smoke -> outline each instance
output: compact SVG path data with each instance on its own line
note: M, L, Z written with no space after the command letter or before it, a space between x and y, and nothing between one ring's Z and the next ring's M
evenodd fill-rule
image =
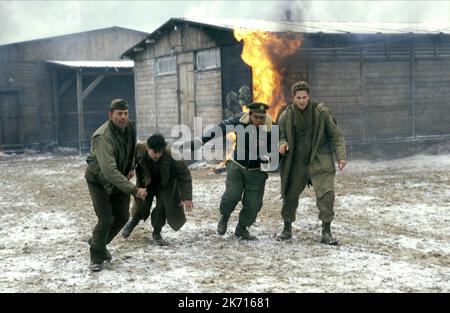
M12 16L10 13L8 5L4 2L0 2L0 19L2 26L1 24L0 31L0 43L8 39L8 34L12 32L12 29L16 28L19 25L15 25L13 20L12 22Z
M15 42L33 39L37 37L45 37L64 34L70 32L80 31L81 21L80 3L76 1L69 1L50 3L43 3L40 1L19 1L15 2L11 1L0 1L0 19L1 23L0 32L0 44L11 42Z
M392 22L423 22L450 23L450 1L340 1L311 1L305 0L295 1L291 0L273 1L93 1L4 1L0 0L0 44L14 42L59 35L105 27L120 26L150 32L154 30L172 17L258 19L300 22L309 21Z
M302 22L306 19L310 9L313 3L309 1L297 1L290 0L286 1L282 1L280 7L280 14L274 18L277 20L283 20L295 22Z

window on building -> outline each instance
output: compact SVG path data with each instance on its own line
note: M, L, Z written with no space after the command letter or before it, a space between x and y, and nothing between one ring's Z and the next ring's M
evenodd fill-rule
M157 75L162 75L175 74L176 72L176 56L170 56L166 57L162 57L157 59Z
M196 69L200 71L205 70L211 69L220 68L220 49L218 48L212 48L214 49L210 49L199 51L196 54Z

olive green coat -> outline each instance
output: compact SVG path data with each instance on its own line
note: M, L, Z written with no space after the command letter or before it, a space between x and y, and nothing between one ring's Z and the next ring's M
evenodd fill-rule
M86 170L85 177L89 182L102 184L109 195L116 188L127 194L136 194L137 190L136 186L128 180L126 176L134 167L134 151L136 143L136 130L134 122L130 121L126 127L124 135L111 121L107 121L95 131L91 139L91 151L87 158L88 166Z
M179 230L183 226L186 221L185 213L183 208L180 204L181 200L192 200L192 180L190 172L183 160L179 161L175 160L172 156L170 146L167 145L160 159L161 164L160 169L161 182L153 192L157 195L157 205L163 205L165 209L168 224L175 230ZM135 158L136 164L136 185L140 188L145 188L151 183L151 173L146 160L149 157L146 151L146 142L136 144ZM145 200L135 198L135 204L138 208L141 216L144 220L148 217L153 198L148 196ZM162 189L170 192L161 192Z
M321 103L319 104L311 102L310 101L308 105L312 105L315 119L313 132L312 147L309 165L309 175L318 199L328 192L334 190L335 164L333 157L333 150L337 160L346 160L345 141L343 135L329 109ZM281 115L279 120L280 134L279 146L288 143L290 151L293 151L295 146L295 136L293 104L290 104ZM282 159L280 167L281 183L281 191L283 196L286 194L290 175L295 175L291 171L294 154L288 151Z

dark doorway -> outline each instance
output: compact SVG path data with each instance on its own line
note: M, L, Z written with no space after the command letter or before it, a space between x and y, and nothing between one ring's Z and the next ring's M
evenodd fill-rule
M19 107L19 99L18 92L11 91L13 92L0 92L0 145L4 146L20 144L20 130Z

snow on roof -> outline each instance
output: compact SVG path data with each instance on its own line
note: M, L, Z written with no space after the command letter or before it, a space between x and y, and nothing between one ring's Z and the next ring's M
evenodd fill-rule
M171 18L157 29L140 42L130 48L121 55L121 58L128 57L134 52L151 42L155 43L155 39L161 36L161 31L166 28L171 27L177 24L187 24L202 27L204 26L219 29L225 31L232 31L237 28L243 28L255 30L274 32L294 32L306 34L317 34L319 33L332 34L423 34L422 35L443 33L450 34L450 23L406 23L356 22L328 22L306 21L301 22L295 21L271 20L243 19L209 18Z
M173 21L198 23L217 27L233 29L237 27L262 30L266 31L281 32L287 31L305 33L343 33L366 34L374 34L378 33L391 34L414 33L422 34L443 33L450 33L450 23L401 23L347 22L329 22L307 21L299 22L295 21L269 20L243 19L202 18L201 19L189 18L180 18L178 19L173 19Z
M62 61L48 60L45 62L53 64L73 68L134 68L134 61L130 60L110 61Z

